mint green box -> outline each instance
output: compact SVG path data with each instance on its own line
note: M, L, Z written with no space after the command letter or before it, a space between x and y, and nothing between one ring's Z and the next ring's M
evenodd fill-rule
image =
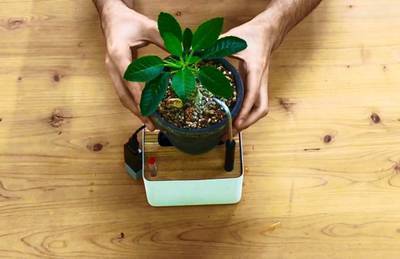
M244 174L242 136L239 134L239 141L240 161L240 168L234 170L240 170L240 176L232 178L210 179L182 180L161 180L153 181L146 178L144 170L141 171L144 184L148 203L152 206L156 207L171 206L209 205L222 204L233 204L238 203L241 199ZM144 157L145 151L143 146L142 158L142 168L146 168L144 162L145 161ZM127 166L128 173L132 174L131 169ZM144 140L144 135L141 139Z

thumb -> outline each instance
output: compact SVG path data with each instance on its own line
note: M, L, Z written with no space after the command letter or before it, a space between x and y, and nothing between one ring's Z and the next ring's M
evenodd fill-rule
M151 23L149 28L147 31L147 41L154 44L164 50L165 50L164 42L159 32L157 24L155 21L151 21Z

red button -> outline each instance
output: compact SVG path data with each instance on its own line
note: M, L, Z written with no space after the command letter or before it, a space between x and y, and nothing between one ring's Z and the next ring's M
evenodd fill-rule
M148 160L148 164L150 165L154 165L156 162L156 158L154 157L150 157Z

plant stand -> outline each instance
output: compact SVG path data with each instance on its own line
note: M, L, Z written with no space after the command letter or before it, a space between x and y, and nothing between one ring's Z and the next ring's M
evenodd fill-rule
M237 203L241 200L244 168L243 162L242 141L241 133L235 138L236 144L234 168L231 172L224 171L225 151L225 145L218 145L212 150L206 153L198 155L192 155L184 153L172 146L160 146L158 132L151 132L143 131L141 138L142 141L141 150L138 154L141 158L141 168L132 166L132 162L127 159L127 153L125 152L126 167L127 171L134 179L143 178L148 203L153 206L175 206L198 205L225 204L232 204Z

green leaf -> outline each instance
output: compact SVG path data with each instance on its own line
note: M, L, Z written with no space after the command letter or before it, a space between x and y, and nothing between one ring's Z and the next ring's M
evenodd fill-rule
M147 82L142 92L140 104L141 114L144 116L148 116L154 113L157 109L159 104L165 96L167 89L169 77L169 73L163 73L157 77L152 80Z
M164 40L165 33L170 33L174 35L179 41L182 41L182 30L179 24L176 19L172 15L167 13L161 12L158 17L158 27L160 34Z
M192 43L192 47L193 51L199 50L201 49L208 48L215 44L222 30L223 22L223 18L219 17L207 21L200 25L195 32L193 36Z
M233 96L233 90L228 80L223 74L223 73L216 68L211 66L204 66L200 68L199 74L199 78L202 85L212 93L217 96L221 97L228 98Z
M187 60L188 65L189 64L192 64L200 61L201 59L200 57L196 56L189 56Z
M124 79L130 81L139 82L143 82L151 80L158 76L162 72L163 68L163 61L159 57L155 56L143 56L133 61L127 68L124 74Z
M193 74L188 68L184 68L175 74L172 80L172 86L175 92L178 96L180 98L184 100L191 96L195 89L195 78Z
M164 44L166 49L172 54L176 56L182 56L182 46L180 41L172 34L168 32L167 31L164 35Z
M190 28L186 28L183 33L183 46L185 51L188 52L190 49L192 42L193 34Z
M228 36L226 37L220 38L216 43L216 44L209 48L204 50L202 53L202 57L205 58L211 59L212 58L219 58L227 56L229 56L242 50L246 48L248 46L247 45L246 41L237 37L232 36Z

